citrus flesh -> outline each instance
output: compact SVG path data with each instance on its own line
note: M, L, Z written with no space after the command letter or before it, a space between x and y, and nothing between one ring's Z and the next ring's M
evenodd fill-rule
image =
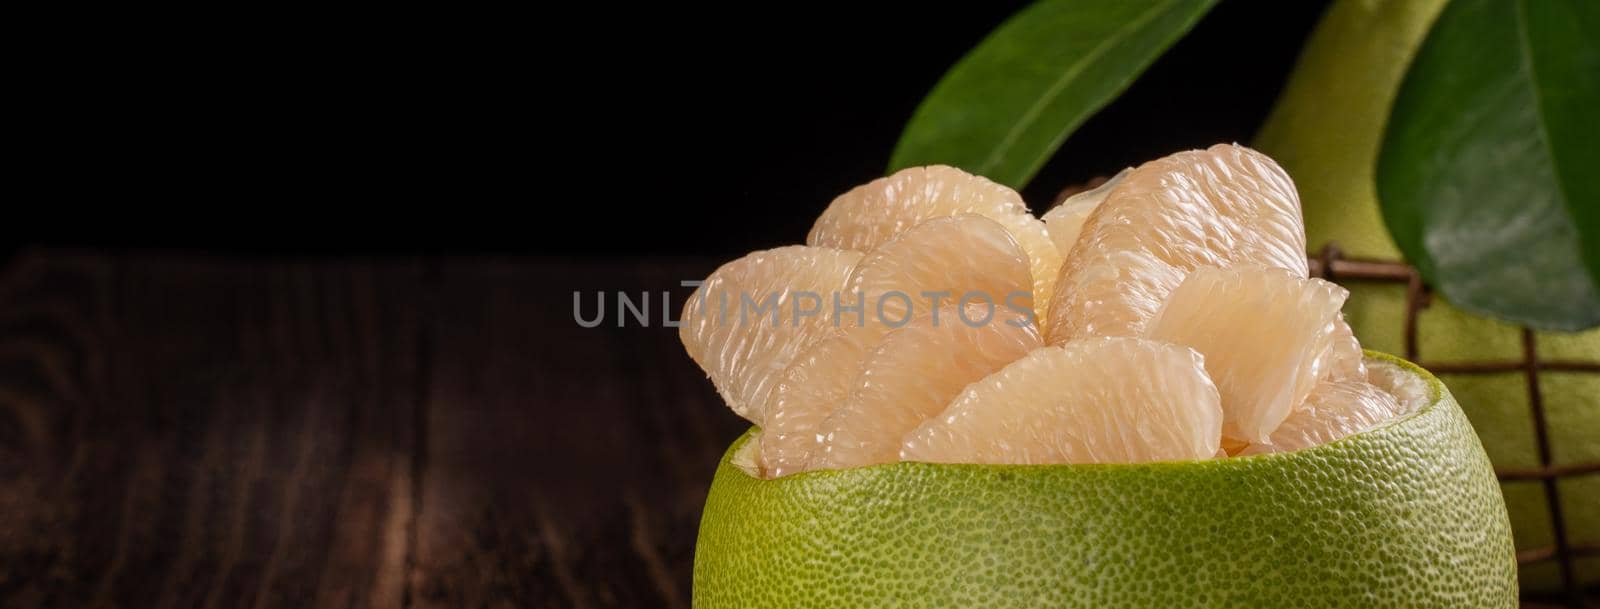
M1352 358L1344 367L1360 366L1360 352L1346 354L1339 348L1346 345L1339 310L1349 292L1325 280L1301 278L1286 270L1245 265L1227 269L1202 267L1189 274L1170 294L1165 304L1146 329L1146 338L1192 347L1205 357L1205 369L1222 393L1223 436L1250 443L1269 443L1268 437L1337 365L1338 355Z
M1239 261L1288 270L1304 278L1308 273L1298 198L1291 180L1270 158L1241 146L1224 144L1202 150L1182 152L1141 165L1129 173L1087 217L1078 238L1059 270L1048 309L1047 338L1052 345L1090 336L1136 336L1186 274L1202 266L1226 267Z
M1401 414L1400 406L1394 395L1364 380L1351 380L1325 381L1317 385L1302 404L1276 428L1264 442L1251 444L1238 453L1245 455L1296 450L1324 444L1370 428Z
M1099 186L1071 196L1041 216L1058 251L1064 256L1072 249L1082 231L1082 227L1088 216L1132 170L1128 168L1121 171Z
M1035 303L1039 310L1045 310L1061 258L1043 222L1031 214L1019 195L1008 187L948 166L908 168L858 187L834 199L818 218L806 240L811 245L863 251L872 250L901 233L931 219L961 214L977 214L1001 224L1019 244L1029 259Z
M932 302L1005 306L1032 311L1032 277L1027 256L1003 226L980 215L962 214L926 221L897 235L866 254L848 277L844 298L854 301L862 307L856 314L865 327L883 333L908 322L919 314L927 315Z
M1308 400L1323 383L1364 380L1360 345L1339 313L1346 291L1307 275L1295 187L1271 159L1235 144L1179 153L1124 171L1097 189L1071 197L1042 221L1030 217L1013 190L946 166L906 170L840 195L822 214L807 241L814 244L758 252L714 272L686 305L683 341L736 413L767 429L752 460L758 471L773 477L814 469L855 467L906 459L1022 463L1205 459L1277 448L1271 433L1295 416L1295 438L1341 438L1367 419ZM1058 251L1068 247L1048 316L1038 316L1040 251ZM930 330L929 312L966 312L982 305L983 331ZM1036 348L1041 328L1047 343L1067 350L1020 362ZM1107 336L1150 341L1137 348L1093 342ZM1090 365L1048 363L1064 357L1094 360ZM1155 357L1166 347L1197 357ZM1221 434L1209 434L1218 402ZM922 426L921 445L907 435Z
M790 246L755 252L720 267L699 286L685 304L679 327L680 338L691 357L707 374L732 411L758 425L764 422L764 410L778 377L798 353L829 327L831 309L825 300L842 289L861 253L825 247ZM797 313L815 309L815 314L807 316Z
M788 607L985 607L1140 608L1260 607L1513 609L1517 604L1516 564L1503 502L1492 470L1466 419L1448 392L1428 372L1375 352L1367 362L1375 374L1407 379L1427 397L1415 412L1333 442L1296 451L1225 459L1084 465L992 465L904 462L767 479L752 476L738 465L750 450L750 435L735 442L715 474L702 519L693 575L694 606L701 609Z
M916 324L891 331L865 359L847 399L821 426L820 437L822 445L815 468L843 468L899 461L902 438L924 421L942 411L968 384L980 380L1043 345L1041 335L1026 314L974 304L962 309L949 307L918 320Z
M900 454L905 460L952 463L1002 463L1019 464L1136 462L1211 458L1218 452L1222 419L1219 394L1205 371L1201 356L1189 348L1133 338L1107 337L1036 349L998 372L967 388L946 410L906 435Z
M859 333L835 331L803 350L784 372L776 387L759 442L760 454L759 465L767 476L782 476L809 468L820 442L820 425L848 397L868 351L867 342L859 338Z

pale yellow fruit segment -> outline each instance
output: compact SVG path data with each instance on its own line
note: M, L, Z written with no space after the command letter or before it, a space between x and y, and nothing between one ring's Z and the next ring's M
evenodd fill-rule
M836 199L816 222L805 245L756 252L717 269L686 303L680 337L732 410L763 428L752 462L768 477L907 460L984 463L1099 463L1197 459L1298 449L1332 441L1398 416L1413 399L1395 394L1365 368L1360 345L1339 311L1349 292L1321 279L1308 279L1299 201L1289 177L1270 158L1235 144L1175 154L1120 173L1105 185L1070 198L1038 220L1011 189L947 166L908 169L857 188Z
M835 331L803 350L784 372L776 387L759 440L762 469L768 476L775 477L797 472L808 468L820 443L820 424L844 402L861 371L862 362L870 348L854 332Z
M1210 459L1219 453L1222 415L1218 390L1204 371L1202 356L1188 348L1139 338L1089 338L1059 346L1043 347L968 387L939 415L927 421L906 436L900 453L903 460L951 463L1113 463Z
M1400 407L1395 397L1363 379L1325 381L1317 386L1300 406L1280 425L1270 435L1267 442L1251 444L1238 454L1249 455L1296 450L1324 444L1374 427L1395 417Z
M1268 443L1268 437L1336 366L1336 357L1350 347L1360 348L1347 337L1339 311L1348 294L1344 288L1320 279L1307 279L1282 269L1246 265L1225 269L1203 267L1192 272L1171 293L1163 308L1150 323L1145 336L1151 339L1191 347L1205 356L1205 368L1220 390L1225 417L1222 432L1227 438L1253 443Z
M874 249L900 234L931 219L961 214L980 214L1002 225L1020 245L1029 260L1035 307L1041 314L1046 310L1061 258L1043 222L1031 214L1019 195L1008 187L950 166L929 166L905 169L855 188L836 198L820 216L809 233L807 243L811 245L863 251Z
M1072 195L1041 216L1058 251L1065 258L1069 255L1081 232L1082 227L1089 215L1133 169L1129 168L1121 171L1103 184L1092 189Z
M708 375L730 409L759 426L764 423L764 410L777 379L796 354L832 326L832 295L840 291L861 253L824 247L790 246L755 252L720 267L697 288L685 305L678 333L689 354Z
M1047 317L1047 338L1053 345L1088 336L1137 336L1188 271L1204 266L1226 267L1239 262L1286 269L1302 277L1308 275L1299 201L1291 179L1268 157L1239 145L1217 145L1205 150L1181 152L1140 166L1127 175L1088 216L1074 246L1061 267Z
M884 333L931 312L936 305L991 303L998 309L1014 308L1031 312L1032 279L1028 259L1009 232L998 223L979 215L963 214L926 221L905 231L868 253L849 276L844 298L863 307L851 321L864 322L864 328Z
M1335 380L1358 380L1367 378L1368 371L1364 363L1364 356L1361 345L1341 312L1333 322L1330 350L1329 378Z
M898 461L902 437L924 421L942 411L961 390L1043 345L1039 332L1027 316L974 304L964 310L948 306L912 325L888 333L866 359L848 398L822 425L823 448L815 465L819 468L845 468Z

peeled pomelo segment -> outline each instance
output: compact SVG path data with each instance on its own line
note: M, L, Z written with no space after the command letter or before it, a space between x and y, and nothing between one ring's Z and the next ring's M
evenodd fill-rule
M876 248L898 235L928 220L961 214L975 214L991 219L1004 227L1020 245L1030 264L1033 296L1037 311L1045 311L1061 259L1043 222L1031 214L1020 196L1010 188L950 166L929 166L905 169L853 189L835 199L816 221L807 238L809 245L866 251Z
M1349 293L1343 288L1320 279L1305 279L1283 269L1247 265L1224 269L1204 267L1191 272L1170 295L1160 313L1148 324L1147 338L1193 348L1204 356L1204 367L1221 392L1224 417L1223 436L1250 443L1266 443L1270 434L1331 370L1341 320L1339 310Z
M1063 258L1069 256L1087 217L1133 169L1128 168L1121 171L1104 183L1094 188L1072 195L1040 217L1045 223L1049 234Z
M1027 257L1006 229L988 218L970 213L925 221L869 252L850 274L842 301L864 307L851 321L864 321L864 326L881 334L905 325L937 306L983 304L994 309L1031 312L1032 277Z
M1113 337L1087 339L1039 349L965 389L944 411L906 435L901 451L902 460L953 463L1109 463L1211 459L1219 452L1222 417L1219 392L1205 372L1201 355L1188 348L1135 338Z
M1238 145L1217 145L1205 150L1181 152L1140 166L1128 174L1087 217L1077 241L1061 266L1047 317L1047 338L1053 345L1088 336L1139 336L1166 296L1188 272L1203 266L1227 267L1239 262L1286 269L1303 278L1308 273L1298 196L1290 179L1270 158Z
M678 333L690 356L705 370L730 409L759 426L764 424L764 408L777 378L801 349L832 325L830 296L840 291L861 253L825 247L789 246L752 253L718 268L698 287L685 304Z
M844 402L859 375L868 347L860 338L859 333L835 330L802 351L783 373L776 385L759 440L761 467L769 478L807 470L820 443L820 424Z
M954 307L943 307L936 319L931 315L919 318L915 324L889 332L866 358L849 397L822 425L822 449L815 464L819 468L846 468L898 461L903 436L929 418L941 412L963 389L1043 345L1041 335L1027 315L1009 311L988 312L984 306L975 304L962 311Z
M1318 385L1306 399L1269 437L1267 442L1251 444L1238 454L1249 455L1296 450L1328 443L1352 434L1368 430L1396 417L1400 408L1394 396L1362 379L1326 381Z
M1337 380L1362 380L1368 376L1368 371L1364 363L1365 358L1359 340L1354 336L1353 331L1341 313L1335 321L1332 333L1333 337L1330 349L1329 378Z

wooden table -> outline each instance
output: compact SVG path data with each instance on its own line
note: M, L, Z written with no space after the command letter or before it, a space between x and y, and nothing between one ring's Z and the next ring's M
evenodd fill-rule
M702 501L719 454L745 427L722 403L680 346L673 328L616 327L614 309L600 328L582 328L572 319L573 291L584 291L591 316L594 290L653 291L651 315L659 315L660 291L672 291L674 312L688 292L677 280L701 278L716 266L712 260L417 260L293 262L134 253L26 252L0 271L0 607L217 607L687 607L694 540Z

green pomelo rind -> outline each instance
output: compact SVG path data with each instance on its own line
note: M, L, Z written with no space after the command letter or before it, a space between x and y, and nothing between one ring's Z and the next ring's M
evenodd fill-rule
M1501 469L1532 469L1541 467L1526 373L1520 369L1502 372L1439 374L1473 425L1491 461ZM1478 362L1516 362L1524 359L1521 328L1461 310L1436 297L1432 304L1418 311L1418 360L1431 364ZM1600 373L1541 370L1539 383L1554 466L1572 466L1600 461ZM1345 282L1351 294L1343 310L1358 339L1373 350L1399 352L1404 350L1405 285L1376 283ZM1555 541L1550 507L1538 480L1511 480L1502 484L1519 550L1549 549ZM1577 475L1558 482L1568 541L1573 545L1600 544L1600 518L1592 507L1600 496L1600 485ZM1600 361L1600 328L1579 333L1536 332L1538 354L1541 360ZM1561 589L1562 581L1554 561L1522 567L1521 588L1547 592ZM1580 587L1600 584L1600 569L1579 567L1573 572Z
M773 480L755 479L733 463L756 431L735 440L718 468L705 507L695 557L693 599L696 609L801 607L1142 607L1511 608L1517 605L1516 561L1505 506L1487 457L1455 400L1433 375L1390 356L1369 351L1370 358L1394 363L1427 379L1433 400L1419 412L1390 424L1322 446L1290 453L1194 462L1035 466L903 463L800 474Z

